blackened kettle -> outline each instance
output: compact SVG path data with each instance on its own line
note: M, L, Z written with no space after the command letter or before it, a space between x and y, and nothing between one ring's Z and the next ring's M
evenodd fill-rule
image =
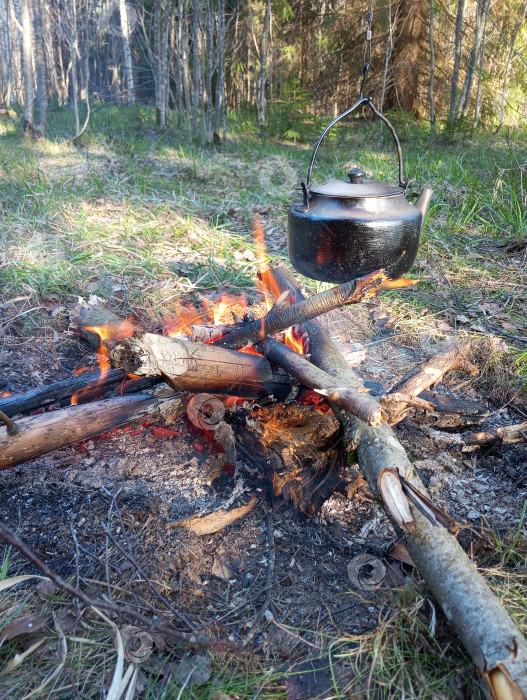
M324 129L315 146L308 171L306 183L302 183L303 201L290 207L288 221L288 251L291 262L297 271L307 277L327 282L342 283L382 268L393 279L403 276L411 268L417 253L420 232L423 226L432 195L432 190L425 188L414 205L406 198L408 179L403 177L402 153L398 138L392 125L374 106L370 98L361 97L353 106L337 117ZM362 170L355 168L348 173L348 180L332 179L320 185L310 183L316 154L326 134L338 121L362 105L366 105L386 124L395 141L399 164L399 183L395 186L383 181L368 179Z

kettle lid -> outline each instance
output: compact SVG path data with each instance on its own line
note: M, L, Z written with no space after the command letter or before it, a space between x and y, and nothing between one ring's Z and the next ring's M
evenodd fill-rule
M366 178L366 173L357 167L348 172L348 176L349 180L345 180L333 178L322 184L311 184L309 189L310 193L318 194L330 197L364 198L371 197L382 197L399 195L404 193L404 188L397 186L393 186L386 182L373 180Z

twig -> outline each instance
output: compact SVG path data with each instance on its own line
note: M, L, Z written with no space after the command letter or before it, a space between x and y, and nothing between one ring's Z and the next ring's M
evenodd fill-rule
M158 622L126 605L121 605L99 598L93 598L87 595L57 574L43 561L6 525L0 521L0 538L17 550L40 571L58 586L87 605L110 611L120 616L132 618L148 629L158 632L188 645L230 649L236 648L235 644L229 640L216 641L204 636L186 633L168 624Z
M266 593L264 603L256 615L249 631L244 641L244 645L247 645L256 632L261 621L271 605L272 595L272 579L274 567L275 555L275 546L273 530L272 511L272 506L270 506L266 514L266 530L269 549L268 556L266 581L264 589Z

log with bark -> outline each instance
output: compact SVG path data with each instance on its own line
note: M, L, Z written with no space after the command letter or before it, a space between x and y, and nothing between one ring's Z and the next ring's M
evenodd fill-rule
M479 672L486 680L492 696L498 700L513 698L519 700L527 697L527 642L455 538L448 530L424 515L424 504L419 504L419 496L415 494L410 498L399 475L419 493L426 494L426 490L415 472L404 449L387 423L372 427L334 406L334 411L343 426L349 450L356 451L359 465L374 494L379 496L387 490L393 503L384 501L388 513L397 530L403 532L406 549L472 658ZM309 335L311 361L344 384L360 388L361 382L334 345L329 335L317 321L303 324L302 331ZM302 295L295 278L283 267L263 272L262 278L267 287L276 297L288 289L300 300Z
M292 305L284 297L277 308L276 304L264 317L247 323L239 324L223 337L215 341L215 345L228 348L239 348L262 340L294 325L300 324L335 309L373 297L382 290L400 288L412 285L417 281L402 278L397 280L389 280L383 272L379 270L363 277L332 288L306 299L302 298Z
M156 397L145 393L133 396L108 399L88 404L74 406L34 416L25 417L15 421L19 431L13 435L9 435L6 428L0 425L0 470L8 468L76 442L84 440L117 427L158 413L162 402Z
M113 366L136 375L161 377L177 390L233 395L248 398L260 398L271 395L280 400L296 395L296 381L280 368L273 368L265 358L246 353L242 353L211 345L195 343L176 337L169 337L148 333L138 332L134 337L128 338L114 348L111 354Z

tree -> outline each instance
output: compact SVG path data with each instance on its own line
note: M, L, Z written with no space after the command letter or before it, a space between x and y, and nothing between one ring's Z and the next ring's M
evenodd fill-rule
M22 31L23 47L22 64L24 88L24 108L23 131L26 136L31 137L33 133L34 119L33 114L34 92L33 55L33 32L31 18L31 11L30 0L22 0Z
M41 0L33 0L33 23L35 43L35 63L37 79L37 101L39 109L39 118L38 123L34 130L35 135L40 138L44 137L47 125L48 103L48 96L47 73L44 41L42 23L42 9Z
M126 80L126 101L129 103L135 101L134 79L130 46L130 33L131 29L129 21L127 4L125 0L119 0L120 21L123 44L124 67Z

